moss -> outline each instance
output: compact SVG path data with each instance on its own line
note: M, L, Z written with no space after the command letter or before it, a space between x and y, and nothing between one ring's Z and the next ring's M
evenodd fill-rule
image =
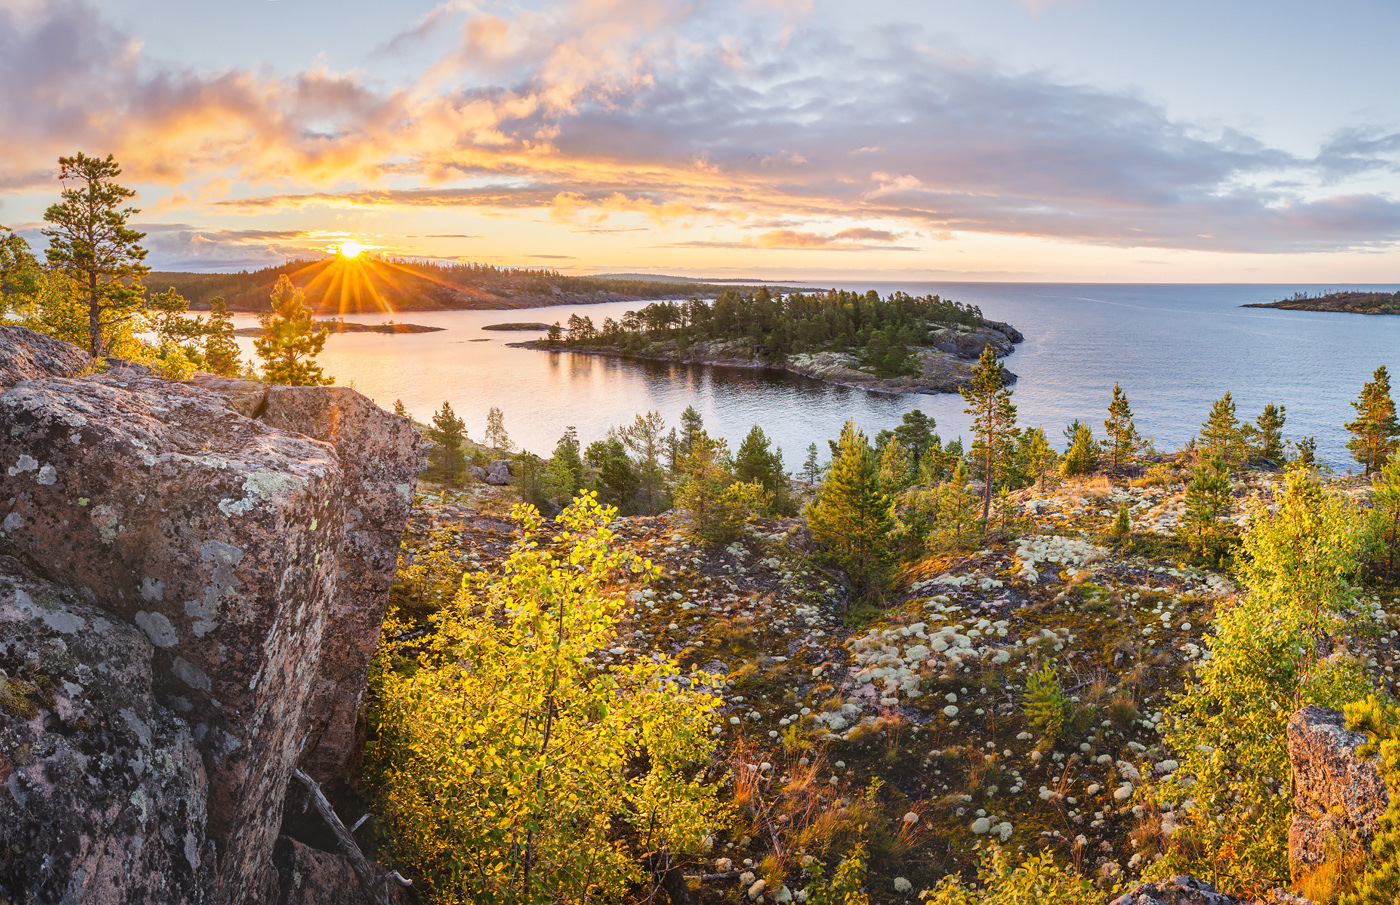
M0 670L0 711L27 720L35 718L39 711L38 702L43 700L44 696L40 688L31 683L9 677Z

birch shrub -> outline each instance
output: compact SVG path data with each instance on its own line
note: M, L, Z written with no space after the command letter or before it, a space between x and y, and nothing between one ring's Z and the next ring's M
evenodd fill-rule
M1371 692L1373 685L1348 643L1369 623L1369 613L1353 582L1367 545L1364 515L1350 502L1328 494L1305 472L1293 471L1273 512L1257 505L1242 542L1241 569L1248 591L1237 600L1221 601L1208 643L1210 655L1196 667L1195 676L1169 709L1164 736L1180 761L1176 782L1162 784L1157 791L1164 800L1185 806L1187 821L1173 838L1173 849L1153 873L1188 872L1238 893L1258 892L1288 883L1287 832L1292 806L1286 727L1294 710L1308 703L1338 708Z
M680 676L673 661L656 656L606 666L627 578L654 576L652 564L618 548L607 526L615 513L585 492L560 516L565 529L553 551L537 540L543 520L533 507L518 507L513 514L524 526L524 538L498 574L468 576L455 600L436 617L430 637L398 641L391 625L376 661L372 722L377 734L366 759L391 856L419 873L439 903L480 902L535 903L621 900L628 887L646 881L646 855L695 853L723 815L713 790L699 776L712 751L713 694Z

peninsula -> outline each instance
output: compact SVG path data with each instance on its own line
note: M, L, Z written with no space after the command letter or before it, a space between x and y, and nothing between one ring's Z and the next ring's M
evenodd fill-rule
M1267 303L1246 304L1241 307L1365 314L1372 315L1400 315L1400 292L1395 293L1358 291L1344 291L1312 296L1305 293L1297 293L1290 299Z
M896 292L883 299L873 290L864 294L845 291L774 293L764 286L755 291L728 288L711 303L696 298L685 302L658 302L625 314L620 322L607 318L600 327L587 316L571 315L566 326L554 323L544 338L509 345L517 347L647 360L781 370L829 383L894 394L956 392L970 380L976 360L989 345L999 357L1009 354L1024 336L1009 324L984 319L979 308L932 296L916 297Z
M466 262L448 263L362 255L351 258L339 256L291 260L274 267L231 273L151 272L145 282L153 291L173 287L197 310L206 310L215 297L223 298L229 311L258 312L266 310L269 293L282 275L305 293L305 302L320 316L439 310L506 310L550 306L642 301L696 295L712 298L735 284L718 285L702 281L677 282L675 277L648 277L644 275L598 276L571 275L543 269L513 268Z

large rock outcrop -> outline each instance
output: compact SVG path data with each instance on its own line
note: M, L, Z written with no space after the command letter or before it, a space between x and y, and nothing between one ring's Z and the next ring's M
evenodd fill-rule
M1365 734L1347 730L1344 715L1338 711L1310 705L1294 713L1287 727L1287 738L1292 771L1294 813L1289 832L1289 865L1295 882L1356 841L1369 849L1380 817L1389 805L1389 795L1376 758L1364 759L1358 756L1355 749L1366 742Z
M198 380L179 384L144 376L69 376L68 356L31 334L34 352L17 383L0 393L0 552L19 564L4 572L17 581L43 582L43 626L103 623L111 643L74 653L71 668L119 677L130 700L120 708L92 690L105 679L60 679L66 666L44 660L49 646L76 649L68 638L31 636L7 645L5 657L34 663L22 681L39 690L26 708L0 715L0 753L11 772L0 795L0 884L29 883L22 853L46 850L35 828L41 808L71 801L72 824L87 826L88 844L46 862L47 891L93 881L86 857L118 871L110 852L138 852L151 875L202 877L187 888L168 882L160 895L136 895L128 885L87 901L271 902L278 883L273 858L288 782L300 758L324 781L340 780L354 751L356 710L384 608L420 457L409 424L347 389L269 387L249 381ZM187 833L181 856L146 854L155 830ZM182 799L187 805L179 826L160 816ZM150 784L161 768L172 772L164 793ZM112 759L131 766L107 776L102 765ZM84 789L102 786L107 797L84 798ZM6 341L22 347L26 338L9 330Z
M84 372L90 364L89 356L80 349L68 343L20 327L0 326L0 389L12 386L22 380L55 376L75 376Z
M202 375L189 382L222 394L237 411L266 425L325 442L333 448L341 466L345 499L345 541L340 557L336 585L306 726L306 739L301 764L311 776L334 791L346 773L359 746L356 717L383 618L385 594L394 577L401 538L421 460L404 452L414 448L415 436L407 419L389 415L356 391L337 387L288 387Z

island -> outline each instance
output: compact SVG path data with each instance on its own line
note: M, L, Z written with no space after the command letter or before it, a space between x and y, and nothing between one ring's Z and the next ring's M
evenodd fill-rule
M506 323L494 324L481 327L482 330L491 331L505 331L536 332L547 331L551 325L547 323L533 322L508 322Z
M1296 293L1290 299L1266 303L1245 304L1241 307L1380 315L1400 315L1400 292L1393 293L1364 291L1341 291L1312 296L1302 292Z
M347 322L340 320L318 320L314 322L318 329L325 329L331 333L357 333L412 334L442 331L447 328L403 323L393 323L367 324ZM263 337L267 332L261 326L240 328L234 331L237 336Z
M589 317L572 314L566 325L552 324L544 338L507 344L514 347L645 360L780 370L829 383L894 394L956 392L971 381L975 362L989 345L999 358L1011 353L1024 336L1010 324L984 319L980 308L931 295L919 297L897 292L883 298L873 290L863 294L842 290L781 293L762 287L756 290L728 288L713 301L656 302L596 326Z

